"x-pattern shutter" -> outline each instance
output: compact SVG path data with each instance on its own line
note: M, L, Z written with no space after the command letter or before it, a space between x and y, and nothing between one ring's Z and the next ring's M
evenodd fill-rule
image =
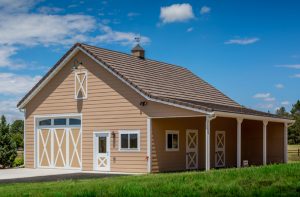
M216 133L215 140L216 138L215 144L216 142L215 147L216 150L215 155L216 153L215 160L215 166L218 167L224 167L225 165L225 131L216 131Z
M198 131L196 130L187 130L186 137L186 168L189 169L197 169L198 167Z
M79 72L75 73L75 98L78 99L82 99L87 98L87 73L85 72Z

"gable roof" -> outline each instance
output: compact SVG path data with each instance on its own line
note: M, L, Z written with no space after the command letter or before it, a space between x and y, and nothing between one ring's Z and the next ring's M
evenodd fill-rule
M21 108L26 104L25 101L30 99L33 94L49 77L70 55L74 50L78 48L101 63L107 69L139 92L148 99L153 99L164 102L186 107L190 109L200 110L209 113L216 111L261 116L279 118L283 118L272 114L258 111L246 108L237 103L209 84L185 68L178 66L157 61L148 59L143 59L124 53L119 52L96 47L85 44L77 43L58 61L36 85L23 97L17 105L17 107Z

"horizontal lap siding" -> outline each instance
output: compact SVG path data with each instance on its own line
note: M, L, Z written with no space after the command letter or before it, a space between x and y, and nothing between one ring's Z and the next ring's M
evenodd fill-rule
M93 131L107 131L116 132L115 139L111 138L111 171L130 172L147 172L147 145L146 132L147 128L146 123L147 116L139 110L139 104L141 97L135 92L123 83L110 74L98 65L81 53L77 53L76 58L83 62L84 67L88 70L88 98L85 100L74 100L74 73L72 73L72 68L73 60L70 61L26 106L26 167L34 167L34 115L73 113L82 113L83 122L82 149L82 158L83 170L93 170ZM118 130L140 130L140 152L123 152L119 151Z

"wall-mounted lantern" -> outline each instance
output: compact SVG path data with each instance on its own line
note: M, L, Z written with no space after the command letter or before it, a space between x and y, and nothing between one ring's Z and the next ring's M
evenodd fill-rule
M80 65L82 65L82 62L78 61L78 59L75 59L73 63L72 70L77 70Z

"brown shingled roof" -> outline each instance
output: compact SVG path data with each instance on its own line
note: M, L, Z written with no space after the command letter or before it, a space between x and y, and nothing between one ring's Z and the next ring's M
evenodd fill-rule
M275 115L254 110L248 109L240 105L206 82L185 68L178 66L161 62L148 59L143 59L124 53L113 51L84 44L77 43L69 50L29 92L25 96L18 104L18 108L25 100L49 75L64 59L68 55L78 46L104 64L109 69L125 80L144 94L151 98L199 109L209 112L218 111L272 117L279 117Z

